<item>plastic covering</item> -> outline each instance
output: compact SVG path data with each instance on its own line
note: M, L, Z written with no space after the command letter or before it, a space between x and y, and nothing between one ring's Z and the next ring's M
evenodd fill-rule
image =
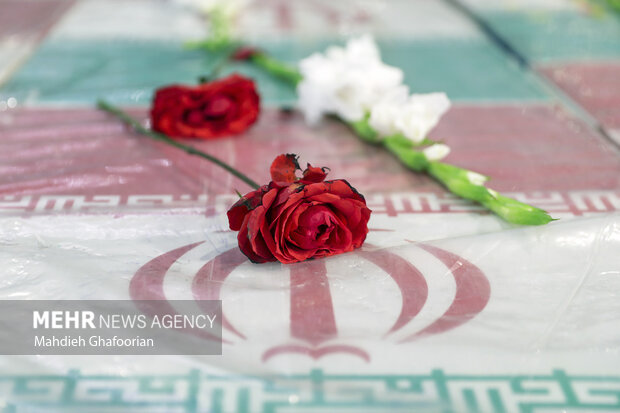
M428 178L408 172L386 153L358 141L344 126L329 122L309 129L298 114L278 110L276 103L290 100L291 93L272 83L263 92L265 107L258 124L241 137L192 144L225 160L260 182L267 182L269 162L279 153L298 153L301 161L331 168L330 178L345 178L365 195L372 212L368 239L361 251L292 265L250 263L240 254L224 213L240 193L250 189L214 165L126 130L118 121L91 107L100 94L134 106L130 113L145 121L148 97L153 87L203 71L204 58L181 49L180 41L204 34L195 14L166 2L128 1L40 2L29 2L21 18L31 30L29 42L46 33L33 11L54 5L68 10L27 61L0 87L0 299L144 299L187 300L217 298L223 300L225 342L222 356L0 356L0 412L425 412L620 411L620 171L620 154L610 139L618 125L613 111L592 110L604 96L580 102L579 88L565 88L572 98L553 85L553 74L565 69L566 59L585 65L595 56L611 64L618 42L574 51L566 44L560 60L544 60L513 31L502 34L538 69L517 68L511 55L490 40L477 24L447 1L346 2L334 7L323 1L305 1L289 9L269 3L250 9L239 24L245 37L265 32L265 44L292 59L296 52L274 42L286 32L305 49L328 41L340 31L375 31L408 77L421 90L445 89L457 102L432 134L453 147L447 161L494 177L489 186L546 209L559 220L543 227L516 227L448 193ZM464 4L491 26L528 14L588 22L591 17L569 1L510 2L511 8L498 9L497 2L469 1ZM148 74L134 72L160 49L183 61ZM593 91L608 93L607 102L617 102L620 88L611 82ZM398 11L427 24L416 28L399 20ZM312 20L332 22L329 31L318 35ZM120 23L115 16L140 14L141 23ZM19 2L0 0L1 21L9 8ZM175 23L162 35L162 15ZM548 40L541 31L538 45L545 48ZM597 45L596 29L589 37ZM445 19L453 24L431 25Z

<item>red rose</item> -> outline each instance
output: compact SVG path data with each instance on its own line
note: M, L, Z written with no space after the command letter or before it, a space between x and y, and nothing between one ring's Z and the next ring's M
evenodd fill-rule
M239 231L238 242L241 250L252 262L259 263L278 260L283 263L292 263L351 251L361 246L368 232L367 224L371 211L367 208L364 197L360 194L344 180L324 181L326 175L325 168L315 168L309 164L299 180L294 173L299 167L294 154L283 155L276 157L271 167L272 182L246 195L230 208L228 212L229 225L232 230Z
M173 137L192 137L204 139L211 139L243 132L256 121L259 113L259 98L253 81L238 75L234 74L229 77L195 86L174 85L162 88L156 91L151 112L152 129Z

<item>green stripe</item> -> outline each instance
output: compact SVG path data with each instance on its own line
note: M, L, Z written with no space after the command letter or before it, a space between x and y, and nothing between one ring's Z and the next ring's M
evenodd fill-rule
M173 83L195 83L199 76L207 74L219 60L218 56L195 50L184 50L180 44L174 43L120 41L110 42L68 41L49 40L40 47L33 56L0 91L0 98L14 96L21 102L27 100L44 103L55 102L93 104L98 97L114 103L148 105L153 91L158 87ZM544 100L548 98L534 78L514 65L503 53L489 42L483 39L455 41L440 40L379 42L385 61L404 70L406 83L417 93L445 91L451 99L458 101L490 101L495 102ZM223 72L239 71L256 79L264 102L269 105L292 105L295 101L295 92L289 86L266 75L250 65L234 64ZM260 45L277 58L294 63L313 52L324 50L331 41L302 43L284 41Z

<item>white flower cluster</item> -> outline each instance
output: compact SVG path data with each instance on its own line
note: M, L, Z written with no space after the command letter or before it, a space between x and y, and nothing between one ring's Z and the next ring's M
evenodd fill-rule
M350 40L345 48L332 46L328 48L325 54L316 53L300 61L300 69L303 79L298 86L299 105L309 123L317 123L324 114L335 114L347 121L355 121L363 118L372 105L379 98L403 82L403 74L401 70L384 64L381 60L378 48L370 36L365 36L360 38Z
M298 85L299 107L310 124L317 123L324 114L334 114L347 121L359 121L369 114L369 125L382 137L401 134L416 144L420 144L437 124L442 115L450 108L450 102L445 93L417 94L410 94L407 86L403 85L403 71L382 62L378 48L372 37L367 35L349 40L346 47L329 47L325 54L316 53L301 61L300 68L303 79ZM428 159L436 160L446 156L450 149L446 145L436 144L424 150Z

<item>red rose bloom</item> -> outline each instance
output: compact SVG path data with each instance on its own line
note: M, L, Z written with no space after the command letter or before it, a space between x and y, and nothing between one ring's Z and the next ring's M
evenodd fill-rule
M231 207L228 214L230 228L238 233L239 248L252 262L259 263L278 260L283 263L292 263L351 251L361 246L368 232L367 224L371 211L367 208L364 197L360 194L344 180L324 181L326 175L325 168L315 168L309 164L299 180L294 173L299 167L294 154L283 155L276 157L271 167L272 182L246 195Z
M228 77L196 86L173 85L156 90L151 111L152 129L173 137L192 137L204 139L211 139L243 132L257 120L259 112L259 98L253 81L244 77L234 74Z

